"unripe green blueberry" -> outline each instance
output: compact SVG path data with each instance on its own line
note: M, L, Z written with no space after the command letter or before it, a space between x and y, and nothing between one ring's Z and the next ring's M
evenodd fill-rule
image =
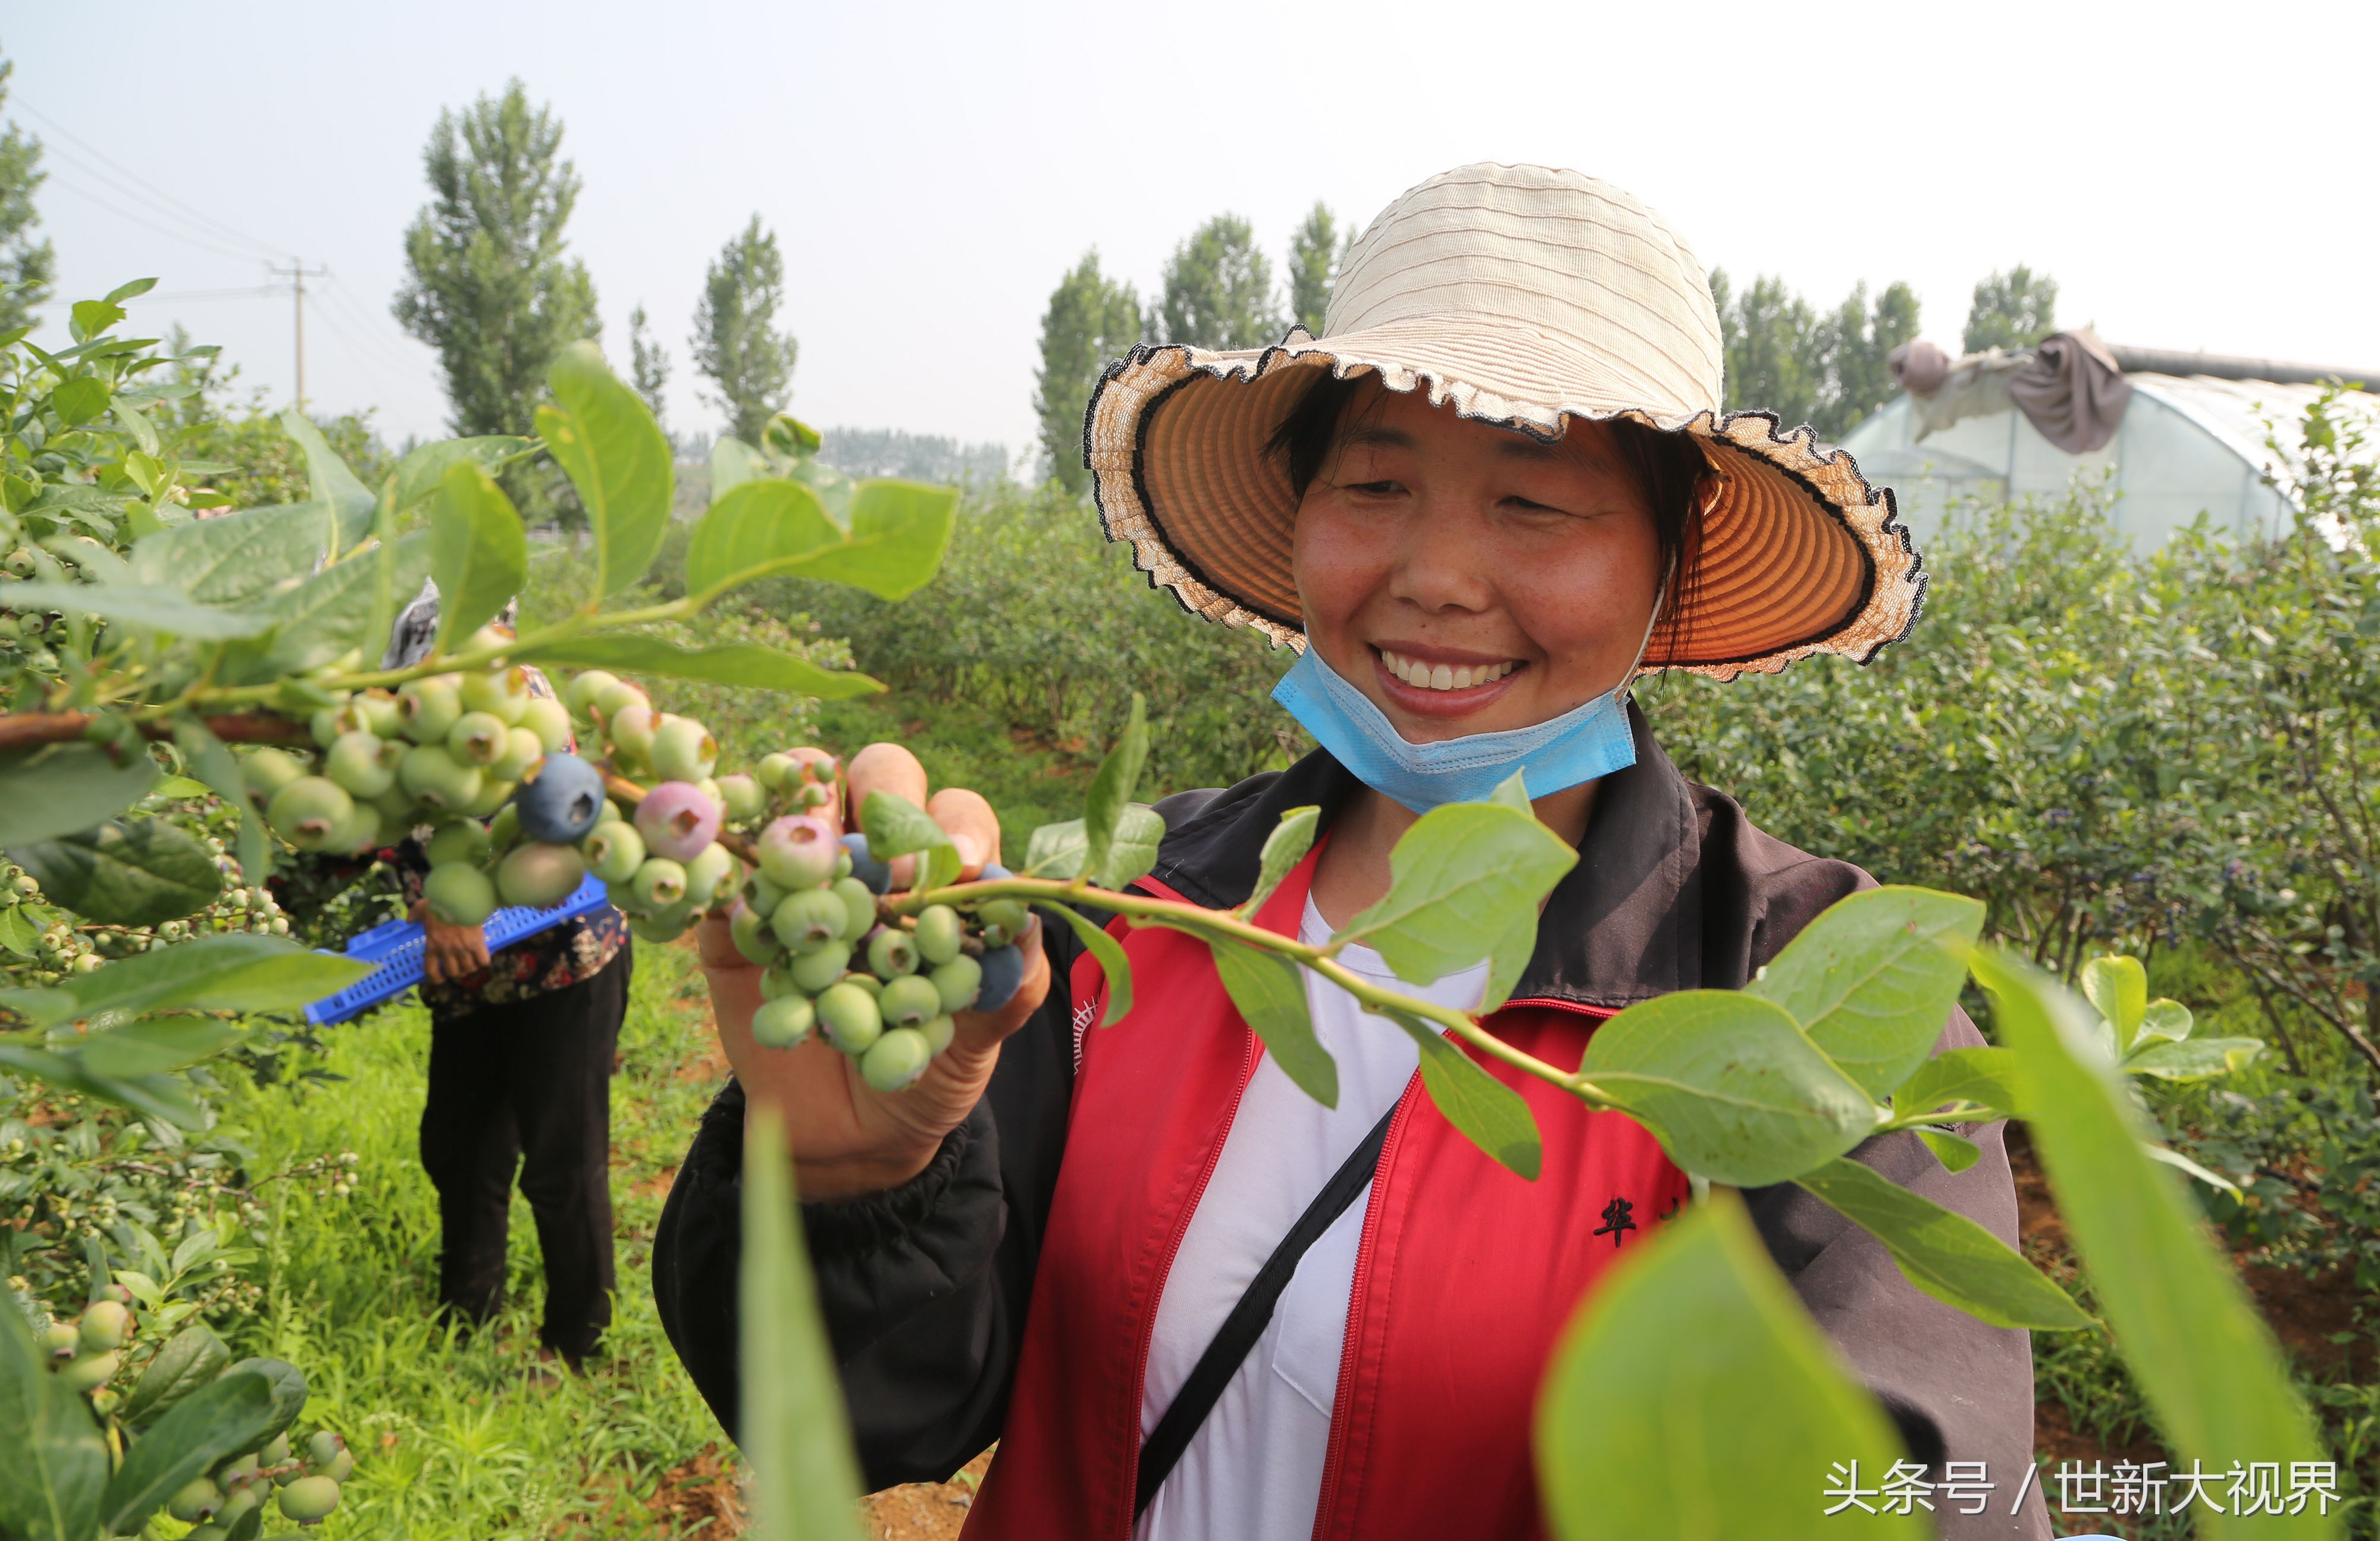
M656 913L640 915L631 914L628 917L628 924L632 934L639 940L658 943L673 942L685 933L691 919L690 912L682 904Z
M216 1515L214 1526L223 1527L219 1535L210 1537L206 1533L211 1526L194 1530L182 1541L228 1541L229 1527L235 1526L253 1511L261 1509L272 1486L269 1481L256 1479L235 1486L226 1483L226 1497Z
M379 796L395 784L396 770L404 751L401 746L363 730L340 734L330 746L324 759L325 774L353 796L367 799Z
M541 909L559 904L579 887L586 875L585 861L576 847L523 843L504 857L496 873L497 892L505 904Z
M771 881L789 891L808 890L832 881L839 845L832 827L820 819L803 816L776 819L761 831L755 844L759 866Z
M929 1065L934 1054L925 1036L915 1027L895 1027L885 1032L862 1054L859 1067L863 1078L874 1090L887 1094L898 1091L915 1082Z
M309 1443L307 1460L310 1465L326 1465L347 1449L343 1438L334 1431L323 1428L312 1436Z
M736 868L735 859L723 845L715 842L703 849L692 861L686 864L688 899L698 910L707 908L732 890Z
M230 1531L218 1523L206 1523L194 1527L184 1535L183 1541L229 1541Z
M664 909L676 904L685 898L686 891L685 868L679 863L665 857L648 857L638 868L631 881L640 905L649 911Z
M418 822L416 804L411 795L398 783L371 800L390 829L409 830Z
M466 712L456 719L445 740L446 747L458 762L483 767L492 766L505 756L509 744L510 725L493 713L474 710Z
M756 868L747 874L745 891L751 904L765 916L772 915L775 908L792 892L772 882L763 870Z
M846 876L835 880L830 890L844 905L845 922L840 934L843 940L856 942L866 937L877 922L877 899L875 893L856 879Z
M566 688L565 697L569 712L580 718L591 720L596 702L605 690L621 683L615 674L601 670L589 670L573 676Z
M374 849L381 843L382 827L382 814L370 802L355 802L351 807L348 815L333 829L321 849L330 853L355 855Z
M652 748L659 718L649 706L638 700L625 706L606 719L606 728L615 759L635 765L644 764Z
M559 701L548 697L532 697L524 710L519 725L534 734L545 752L561 752L566 750L572 740L572 734L569 710Z
M285 1518L302 1523L322 1520L336 1509L340 1499L339 1482L326 1476L301 1476L282 1489L279 1498L279 1507Z
M751 776L740 773L732 773L718 779L719 794L728 822L744 823L759 818L766 809L766 794Z
M63 1363L72 1358L79 1345L79 1333L73 1324L55 1321L40 1334L37 1343L42 1356L54 1362Z
M321 1476L343 1483L351 1475L355 1464L353 1454L343 1447L330 1461L322 1462L309 1462L306 1474L312 1476Z
M509 783L517 782L543 760L548 751L539 734L530 727L524 725L507 729L505 752L487 769L492 778Z
M56 1372L58 1378L71 1392L93 1391L103 1386L115 1375L120 1366L120 1355L111 1351L77 1357Z
M1021 901L1003 897L986 901L977 908L978 918L985 927L1000 927L1011 940L1023 933L1029 917L1028 906Z
M97 1353L121 1348L131 1333L133 1319L127 1306L113 1300L103 1299L87 1305L78 1326L78 1346L84 1353Z
M813 811L822 808L832 800L832 793L827 788L814 783L801 786L797 800L803 808Z
M456 864L432 868L424 880L423 892L432 915L443 924L459 927L481 926L496 907L496 893L491 879L475 866Z
M883 982L864 969L848 975L841 982L849 984L868 993L872 999L880 1000L883 989Z
M317 747L327 748L350 726L344 708L325 708L313 711L309 720L310 734Z
M887 1025L898 1027L916 1027L941 1013L943 1009L939 991L930 979L917 974L905 974L886 981L880 1003Z
M797 989L784 965L785 959L777 964L764 967L760 981L760 993L764 1001L797 995L807 998L807 993Z
M508 805L517 787L516 783L496 779L492 773L482 771L479 793L461 811L473 818L491 818Z
M796 954L810 953L830 945L841 945L841 935L848 917L841 899L829 890L810 889L789 896L778 905L771 916L772 930L781 944Z
M769 917L762 915L740 898L730 913L730 936L738 952L748 961L758 966L767 966L781 958L783 950L777 940Z
M463 812L476 801L482 789L483 777L478 767L458 762L443 744L420 744L403 754L398 766L398 784L420 805L435 811Z
M214 1474L228 1495L240 1486L255 1480L259 1474L260 1464L257 1455L252 1452L236 1458L222 1464Z
M839 1050L851 1056L862 1053L882 1034L883 1022L877 1000L848 981L833 984L818 995L816 1002L818 1025L825 1038Z
M943 1013L953 1013L970 1008L978 993L983 976L982 965L974 958L961 953L932 968L929 977L938 993Z
M210 1519L224 1506L224 1492L209 1478L200 1474L176 1491L167 1501L167 1511L172 1518L186 1523L202 1522Z
M791 1049L808 1037L815 1019L815 1010L811 1001L797 992L762 1002L753 1017L751 1030L755 1042L763 1048Z
M460 863L477 866L485 862L490 853L491 840L488 829L472 819L457 819L441 825L432 835L426 847L429 863L433 868Z
M384 739L398 736L402 731L403 720L395 693L384 689L373 689L358 694L348 703L365 729Z
M517 807L508 804L497 810L488 826L491 854L500 856L518 843L523 834Z
M718 746L703 723L686 717L673 715L661 719L647 758L657 774L665 779L698 783L710 775L718 757Z
M931 904L917 913L913 935L919 954L927 965L940 965L960 955L963 932L961 918L955 909L946 904Z
M519 724L531 697L526 670L516 666L464 675L459 693L460 701L466 712L488 712L500 718L507 727Z
M241 766L244 780L252 800L263 807L280 788L307 774L304 765L293 756L279 748L264 747L255 751L243 759Z
M917 1029L924 1035L931 1054L938 1056L947 1050L954 1037L955 1030L954 1017L946 1013L933 1018Z
M646 858L645 844L634 826L617 820L599 823L580 846L589 863L589 869L600 880L611 884L631 881Z
M650 706L649 698L643 689L631 682L614 679L595 693L593 699L593 714L598 722L608 726L618 712L633 705Z
M781 752L773 752L763 757L756 768L757 777L761 786L770 791L781 791L798 779L799 762L794 756Z
M286 1464L291 1457L291 1447L286 1432L278 1435L258 1452L259 1463L265 1468Z
M410 681L400 688L397 698L402 732L407 738L419 745L443 745L463 711L458 692L443 679L434 676Z
M784 971L794 984L806 994L816 995L836 981L848 969L851 960L851 948L840 942L833 942L809 953L790 956Z
M919 965L918 953L914 940L907 932L892 927L880 927L868 938L867 954L868 967L880 978L889 981L896 977L914 973Z
M352 812L353 800L344 789L323 776L304 776L285 785L273 795L266 817L273 830L302 852L327 849L332 836Z

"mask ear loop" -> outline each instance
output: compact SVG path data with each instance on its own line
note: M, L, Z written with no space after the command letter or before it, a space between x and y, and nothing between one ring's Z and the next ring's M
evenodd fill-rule
M1657 593L1656 601L1632 665L1611 692L1616 702L1628 690L1644 671L1643 662L1652 637L1660 624L1679 565L1679 556L1673 552L1665 569L1665 575Z

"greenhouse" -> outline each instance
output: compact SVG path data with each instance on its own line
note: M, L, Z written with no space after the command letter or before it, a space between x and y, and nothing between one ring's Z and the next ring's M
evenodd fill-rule
M1894 367L1905 392L1863 421L1842 441L1871 481L1894 488L1903 517L1921 539L1957 502L2062 495L2077 479L2104 479L2115 522L2140 550L2151 549L2205 513L2217 527L2243 536L2276 534L2288 521L2297 426L2331 381L2380 382L2380 371L2330 369L2269 360L2111 346L2084 333L2061 333L2030 352L1990 351L1952 359L1924 341L1895 353ZM2380 397L2358 390L2344 398L2350 411L2380 430Z

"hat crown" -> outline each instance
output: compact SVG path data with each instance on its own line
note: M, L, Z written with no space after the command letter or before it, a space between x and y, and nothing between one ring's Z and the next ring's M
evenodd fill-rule
M1719 324L1706 270L1683 239L1660 217L1623 189L1572 170L1482 162L1443 173L1409 188L1371 222L1343 261L1326 316L1326 336L1334 339L1387 326L1401 330L1439 322L1469 329L1484 319L1504 320L1539 334L1547 353L1572 370L1572 393L1585 383L1609 391L1614 405L1650 408L1665 417L1718 410L1723 361Z

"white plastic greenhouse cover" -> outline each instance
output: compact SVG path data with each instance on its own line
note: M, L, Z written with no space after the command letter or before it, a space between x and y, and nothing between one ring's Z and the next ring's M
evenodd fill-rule
M1903 519L1922 541L1954 500L2063 496L2078 476L2107 478L2114 522L2140 551L2148 551L2205 512L2216 525L2241 537L2278 535L2291 520L2288 504L2266 477L2289 484L2295 455L2277 459L2267 446L2268 437L2293 450L2305 410L2324 391L2319 385L2128 372L2133 393L2117 437L2100 451L2072 455L2050 443L2015 409L1962 419L1914 443L1908 396L1898 397L1858 425L1842 442L1870 482L1893 487ZM2351 392L2339 398L2342 409L2360 415L2380 447L2380 397Z

